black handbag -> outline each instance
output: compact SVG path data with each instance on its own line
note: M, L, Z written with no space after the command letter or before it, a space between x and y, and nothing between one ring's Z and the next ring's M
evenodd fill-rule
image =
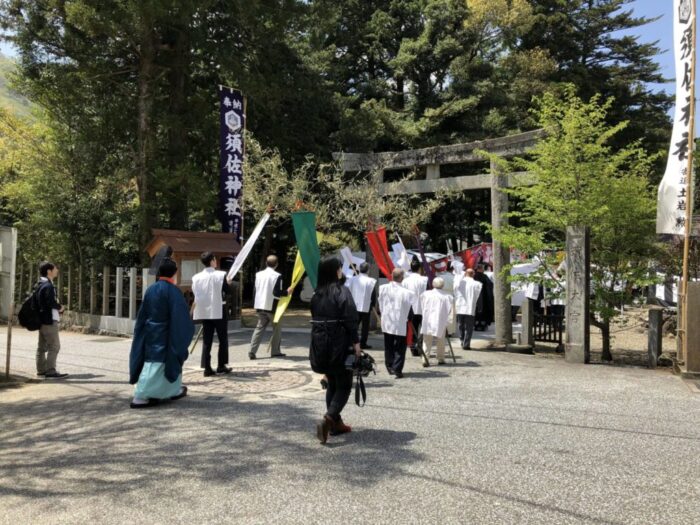
M357 406L360 407L364 406L366 402L366 390L363 379L365 377L372 373L376 374L376 368L375 361L372 356L362 351L361 354L358 358L354 353L348 356L345 362L345 367L353 372L355 379L355 401ZM361 398L362 403L359 402Z

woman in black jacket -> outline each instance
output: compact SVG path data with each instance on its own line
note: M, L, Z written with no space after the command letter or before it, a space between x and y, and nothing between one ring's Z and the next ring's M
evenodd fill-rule
M351 294L348 288L342 285L342 265L339 259L332 257L327 257L319 262L317 287L311 301L312 325L310 353L311 366L314 371L327 376L328 386L326 393L327 412L321 422L317 424L317 435L321 443L326 443L329 434L334 435L350 432L352 428L342 422L341 413L350 395L353 376L352 371L347 369L345 363L348 357L354 353L358 357L361 353L359 344L358 327L359 316Z

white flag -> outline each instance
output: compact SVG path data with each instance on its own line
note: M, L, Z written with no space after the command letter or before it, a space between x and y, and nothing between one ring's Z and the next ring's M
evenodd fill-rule
M690 172L688 153L693 144L694 137L690 137L691 124L690 119L691 102L694 98L695 83L691 73L695 59L695 50L693 44L693 29L695 21L695 0L674 0L674 47L676 66L676 101L673 132L666 171L659 188L657 206L657 234L685 235L686 209L692 205L692 195L688 195L687 185Z
M241 250L237 256L227 276L229 279L233 279L243 265L252 248L270 217L269 213L265 213L256 226L251 235L245 242Z

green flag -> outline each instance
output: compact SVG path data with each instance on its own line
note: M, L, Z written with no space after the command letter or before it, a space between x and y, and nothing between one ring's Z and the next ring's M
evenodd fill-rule
M318 280L318 267L320 260L320 251L317 240L316 229L316 217L314 212L292 212L292 218L293 226L300 256L307 274L314 289L316 289Z

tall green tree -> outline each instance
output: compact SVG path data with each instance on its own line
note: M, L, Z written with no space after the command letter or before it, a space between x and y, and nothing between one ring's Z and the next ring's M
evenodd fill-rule
M85 264L107 260L119 265L132 265L137 251L137 225L133 195L136 191L127 173L117 171L109 177L84 172L83 153L75 146L70 131L47 125L46 116L39 113L31 122L14 116L10 112L0 109L0 220L18 228L22 255L28 260L36 261L48 258Z
M650 18L635 16L633 0L529 0L533 8L534 18L531 29L523 35L519 48L526 50L545 50L558 66L549 79L555 82L575 84L582 99L588 99L597 94L613 101L607 111L609 122L629 121L628 125L613 138L613 145L620 147L641 138L647 151L656 152L666 149L670 138L670 126L667 112L672 102L671 97L662 92L654 91L650 85L665 82L656 57L662 52L656 43L642 43L632 31L654 21ZM651 175L655 182L660 181L663 158L655 164L657 171Z
M369 2L329 2L318 0L312 2L312 19L316 21L310 42L312 60L324 64L339 107L338 131L334 136L341 150L389 150L484 138L530 128L533 122L521 118L532 96L541 93L547 87L543 81L554 70L554 63L546 53L535 50L519 51L516 47L519 35L529 28L532 15L530 6L526 0L381 0Z
M242 4L233 0L178 1L168 0L71 0L6 0L0 3L3 25L19 52L19 72L17 83L22 92L45 109L51 121L71 132L72 147L81 151L80 172L87 177L109 177L118 172L133 174L141 247L148 241L151 227L166 226L177 229L216 228L218 123L216 90L219 83L238 87L248 94L248 127L293 163L311 153L319 155L328 151L330 93L325 93L318 72L306 68L298 54L299 19L306 8L304 2L255 0Z
M508 167L531 172L536 179L535 185L511 188L508 192L520 201L520 209L510 215L518 220L518 226L512 226L495 233L506 243L525 253L533 254L554 253L565 248L566 227L574 225L591 227L591 289L593 295L590 322L601 330L603 341L603 360L611 360L610 343L610 323L619 313L618 307L629 302L633 288L650 285L649 264L658 251L655 242L655 196L649 185L648 179L653 160L638 143L619 149L611 147L611 140L626 128L628 122L607 125L608 112L614 101L595 96L587 103L576 95L573 86L567 86L562 97L549 93L538 100L537 120L549 135L530 151L528 159L515 159ZM545 259L542 274L552 262Z

